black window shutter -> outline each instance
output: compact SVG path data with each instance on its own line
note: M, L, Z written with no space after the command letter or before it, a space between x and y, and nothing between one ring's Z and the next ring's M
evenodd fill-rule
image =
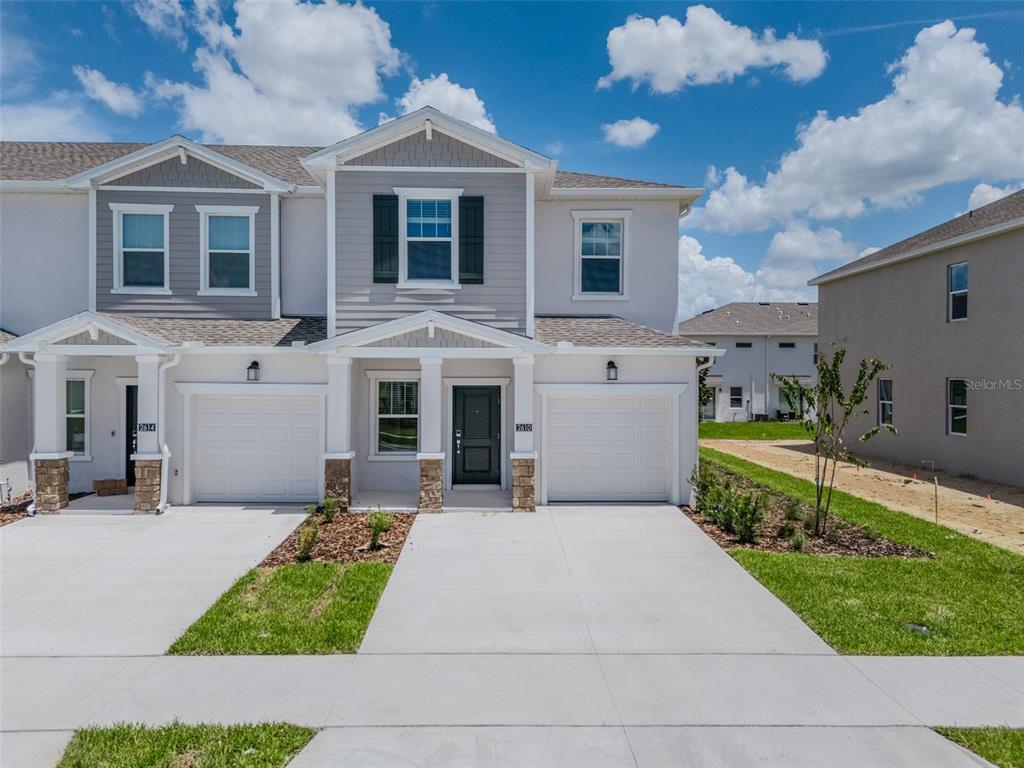
M484 198L480 196L460 196L459 202L459 284L483 284L484 280Z
M399 270L399 224L398 195L373 195L373 283L397 283Z

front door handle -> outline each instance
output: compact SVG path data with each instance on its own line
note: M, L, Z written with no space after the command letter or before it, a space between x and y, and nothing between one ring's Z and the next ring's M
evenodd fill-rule
M457 437L455 441L456 445L456 453L458 456L461 452L461 439Z

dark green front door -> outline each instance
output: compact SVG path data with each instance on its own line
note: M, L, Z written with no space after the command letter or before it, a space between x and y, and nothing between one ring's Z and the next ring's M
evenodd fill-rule
M501 484L501 421L500 386L456 386L453 390L453 484Z

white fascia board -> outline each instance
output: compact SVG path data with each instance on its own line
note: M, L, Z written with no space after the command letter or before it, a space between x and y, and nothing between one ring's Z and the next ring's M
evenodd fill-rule
M0 191L5 192L38 193L57 193L80 194L88 190L69 188L63 180L48 180L44 181L30 180L0 180Z
M180 135L176 135L129 154L94 167L66 179L67 186L73 189L86 189L91 186L115 179L137 170L173 157L178 153L184 151L202 161L219 168L224 171L261 185L266 191L289 192L296 186L233 159Z
M556 346L550 348L548 354L581 356L586 355L602 356L611 355L646 356L682 356L715 357L723 355L726 350L718 348L690 347L591 347L569 346Z
M89 331L91 327L108 333L146 350L159 354L167 351L168 347L160 341L129 328L115 321L88 311L84 311L65 319L39 329L13 340L4 347L7 351L28 352L38 351L40 347L82 332ZM55 352L61 351L51 347L48 351Z
M837 271L817 276L806 283L810 286L817 286L865 272L870 271L915 258L973 242L995 236L1024 227L1024 216L990 227L935 243L873 262L861 265L851 264L848 269L840 267Z
M705 337L714 339L734 337L767 338L775 338L788 337L817 338L817 332L812 333L804 332L795 332L791 331L767 333L760 331L725 330L718 332L702 331L698 332L690 331L681 331L679 335L687 338L694 337Z
M577 188L563 187L552 187L544 199L559 200L614 200L618 199L627 200L679 200L684 202L691 203L703 195L705 190L700 188L674 187L670 188L634 187Z

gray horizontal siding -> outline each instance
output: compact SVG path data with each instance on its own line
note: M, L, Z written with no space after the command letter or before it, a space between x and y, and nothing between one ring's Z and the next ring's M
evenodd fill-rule
M172 187L256 189L257 185L188 155L186 164L182 164L179 158L175 157L133 172L108 183L119 186L141 186Z
M366 166L415 166L438 167L515 167L513 163L483 151L434 129L431 140L427 140L425 130L347 161L345 165Z
M522 174L387 172L342 171L336 174L337 249L336 258L336 328L340 333L400 318L429 308L514 332L525 333L526 297L526 181ZM484 196L485 236L484 283L441 292L415 292L389 284L374 284L372 280L372 195L392 194L395 187L463 188L463 195Z
M100 311L129 313L160 317L228 318L238 319L268 319L271 313L270 288L270 195L264 194L202 192L127 192L100 190L97 194L97 307ZM113 203L173 204L174 208L170 214L170 295L149 295L113 294L113 213L108 205ZM194 205L260 206L255 221L255 285L258 296L199 296L200 285L200 216Z

